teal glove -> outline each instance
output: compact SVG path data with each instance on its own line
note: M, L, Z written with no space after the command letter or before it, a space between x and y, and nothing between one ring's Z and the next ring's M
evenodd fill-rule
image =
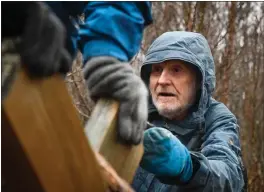
M143 168L149 172L154 174L159 177L179 177L181 182L188 182L192 175L192 162L190 154L187 148L180 142L178 138L174 136L171 132L166 129L157 127L154 127L149 129L144 132L144 154L142 160L140 164L142 168Z

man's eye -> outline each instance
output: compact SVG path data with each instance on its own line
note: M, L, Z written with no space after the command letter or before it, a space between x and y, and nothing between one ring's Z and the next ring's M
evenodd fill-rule
M152 70L152 72L162 72L162 68L160 67L153 67Z
M173 70L175 72L180 72L181 70L181 68L179 67L174 67Z

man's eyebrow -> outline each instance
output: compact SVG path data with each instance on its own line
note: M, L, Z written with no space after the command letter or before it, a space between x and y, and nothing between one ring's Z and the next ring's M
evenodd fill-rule
M154 64L153 63L152 68L155 67L163 67L165 65L161 64Z
M176 63L172 63L168 65L171 67L184 67L184 64Z

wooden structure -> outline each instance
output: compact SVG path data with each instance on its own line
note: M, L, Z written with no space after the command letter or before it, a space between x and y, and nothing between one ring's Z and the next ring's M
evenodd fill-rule
M14 82L6 98L2 103L2 191L34 191L57 192L61 191L65 192L110 191L132 191L129 185L132 179L143 153L143 149L142 144L135 146L125 146L117 141L116 136L115 124L118 110L118 103L114 101L110 101L101 99L97 104L87 125L84 130L81 124L68 92L64 81L62 77L58 75L44 79L30 79L23 70L18 73Z

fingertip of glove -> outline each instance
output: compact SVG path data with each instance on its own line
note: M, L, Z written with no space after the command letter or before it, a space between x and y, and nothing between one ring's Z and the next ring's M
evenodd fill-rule
M147 142L151 141L152 142L156 143L167 139L171 137L172 133L166 129L158 127L154 127L149 129L144 132L144 140Z
M138 127L133 127L132 123L130 119L122 118L119 123L118 126L118 136L121 141L125 144L132 145L130 144L136 145L140 144L142 142L143 138L143 129L138 129Z
M71 67L72 59L70 55L67 51L63 49L61 52L61 56L60 67L60 72L64 74L68 73L71 69Z
M121 140L123 140L125 142L129 142L130 139L132 135L131 123L128 118L124 117L120 117L120 116L119 114L118 127L118 134Z
M133 144L136 145L140 144L143 138L143 131L139 131L135 134L137 135L133 138L136 138L133 140Z

